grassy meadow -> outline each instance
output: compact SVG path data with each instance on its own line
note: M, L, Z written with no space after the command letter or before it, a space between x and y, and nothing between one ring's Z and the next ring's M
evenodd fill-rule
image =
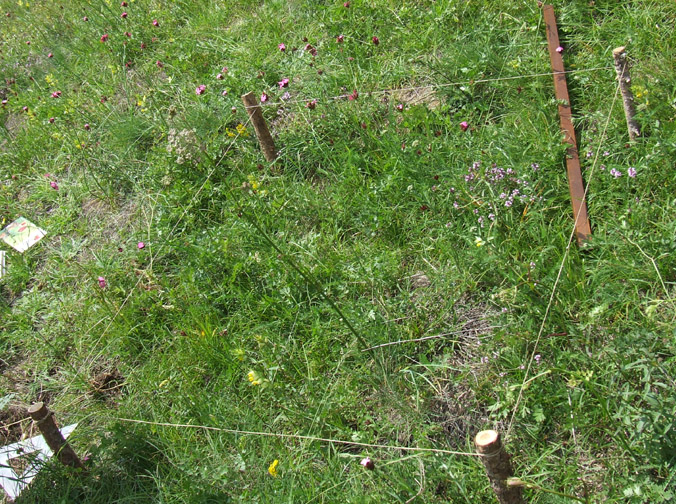
M0 228L23 215L48 234L25 253L7 250L7 272L0 282L0 440L3 445L37 433L25 411L32 402L46 401L61 425L79 422L70 440L89 468L82 474L49 462L16 503L398 503L497 502L472 442L480 429L500 430L529 503L603 502L666 503L676 499L676 121L676 4L666 0L554 1L587 194L593 240L581 249L575 243L562 140L541 8L533 0L308 1L0 0ZM612 49L626 44L642 136L630 144L612 59ZM250 91L259 97L280 156L266 163L240 97Z

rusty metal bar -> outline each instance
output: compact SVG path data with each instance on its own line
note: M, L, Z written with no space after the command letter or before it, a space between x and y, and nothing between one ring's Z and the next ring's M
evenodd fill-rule
M555 15L553 5L545 5L543 9L551 64L554 76L555 95L558 102L561 129L564 134L564 142L569 144L566 161L568 181L575 222L575 230L578 246L591 239L591 231L585 197L585 191L582 177L576 138L572 118L569 96L568 92Z

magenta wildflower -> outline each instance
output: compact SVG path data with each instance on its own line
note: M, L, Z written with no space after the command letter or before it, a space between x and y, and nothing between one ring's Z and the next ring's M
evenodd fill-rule
M316 98L312 100L307 102L305 107L311 110L315 109L317 102Z
M462 131L466 131L469 127L469 125L467 121L462 121L460 124L460 129L461 127Z
M221 73L220 73L216 76L217 80L223 80L224 78L223 74Z
M88 17L86 16L84 16L83 19L84 22L87 22L88 21Z
M279 45L278 43L278 48L280 52L284 52L286 51L286 47L284 43L280 43Z
M53 53L49 52L51 53L48 53L47 57L50 58L54 57L53 56Z
M2 106L6 106L8 102L8 100L7 99L3 99L0 103Z
M109 35L107 34L105 34L101 36L100 41L104 43L108 41Z
M62 94L61 91L56 91L51 94L52 99L53 98L60 98L61 94Z
M125 1L122 1L121 4L122 7L127 7L128 5L129 4Z
M139 250L144 249L145 247L145 246L144 242L138 242L138 246L137 244Z
M121 15L121 18L127 18L128 14L127 12L123 12Z
M345 7L343 8L348 8L350 7L350 3L348 0L347 2L344 2L343 6Z
M343 43L344 41L344 35L340 34L342 35L337 36L336 40L337 40L338 43Z
M206 90L206 86L204 85L200 85L196 87L195 91L198 96L204 94Z
M234 114L237 112L237 109L234 105L231 109L231 113Z
M85 123L84 125L84 129L88 131L90 130L90 125L89 123Z
M225 97L226 95L227 97L228 92L227 90L223 90L221 94L221 95Z
M152 25L156 27L159 27L159 23L155 18L152 22Z
M313 56L317 56L317 51L310 43L306 44L305 49L307 51Z
M564 49L562 46L559 46L556 48L556 52L560 54L563 53Z
M50 185L54 190L58 191L59 189L59 187L56 181L52 181L51 180Z
M534 357L534 359L537 363L538 364L539 364L541 360L541 356L540 354L536 354Z
M618 178L622 176L623 175L622 172L614 168L611 168L610 172L609 172L613 177Z
M228 67L223 67L221 71L222 74L227 74L229 70Z
M49 123L53 123L55 122L55 118L54 117L50 117L49 119Z
M348 100L351 101L353 101L357 99L359 95L356 89L354 89L352 93L348 96Z
M261 103L264 103L268 101L268 95L264 92L263 92L260 99Z
M636 168L632 167L630 167L627 173L629 177L634 178L637 176L637 172Z
M107 284L107 283L104 277L100 276L99 275L98 280L99 287L103 289L106 288Z
M288 87L289 83L289 79L287 78L283 78L282 80L278 82L278 84L280 89Z
M159 60L156 61L156 66L159 68L163 68L164 64Z
M401 104L396 105L397 110L401 112L402 111L404 110L404 105L400 103Z
M127 37L131 38L131 36L132 36L130 32L126 32L124 33Z
M23 112L28 112L29 108L27 106L23 106L22 109Z
M379 38L377 36L373 36L372 39L372 41L374 45L378 45L379 43Z
M375 468L374 462L368 457L364 457L360 462L360 465L367 469L372 470ZM348 4L349 6L349 1Z

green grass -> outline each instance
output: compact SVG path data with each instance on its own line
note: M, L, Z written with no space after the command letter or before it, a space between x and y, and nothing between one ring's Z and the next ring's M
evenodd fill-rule
M444 451L472 453L474 434L487 427L501 430L529 502L573 502L561 493L591 502L670 502L674 494L674 421L676 236L675 211L676 7L667 1L555 2L584 172L594 240L582 250L568 245L573 223L542 13L532 1L349 2L168 2L133 0L124 8L117 2L1 2L0 63L0 174L0 222L24 216L47 230L47 238L23 254L8 251L8 273L0 282L0 398L14 394L0 414L3 445L30 431L24 411L33 401L46 400L62 425L79 422L71 443L88 461L89 473L77 475L51 462L16 502L309 502L495 502L478 458ZM627 44L643 137L629 145L610 53ZM281 154L273 164L265 163L239 96L250 91L271 96L264 113ZM358 464L367 455L376 463L372 472ZM330 99L357 90L357 100ZM159 425L168 423L211 427L207 429ZM276 478L267 471L278 460Z

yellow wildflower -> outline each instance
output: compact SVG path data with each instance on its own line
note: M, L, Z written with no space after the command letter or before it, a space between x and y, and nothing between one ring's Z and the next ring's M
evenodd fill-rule
M248 180L248 181L252 189L255 191L260 187L260 183L258 182L254 176L254 175L251 174L247 176Z
M243 124L239 123L236 127L237 133L240 135L245 137L248 136L248 133L245 126Z
M481 237L476 237L475 241L475 245L478 247L485 245L485 241L480 238Z
M271 476L276 477L277 477L278 473L277 472L277 467L279 463L279 462L276 458L270 465L268 468L268 472Z
M253 386L261 384L263 380L260 377L255 371L251 370L250 370L247 375L248 379Z

